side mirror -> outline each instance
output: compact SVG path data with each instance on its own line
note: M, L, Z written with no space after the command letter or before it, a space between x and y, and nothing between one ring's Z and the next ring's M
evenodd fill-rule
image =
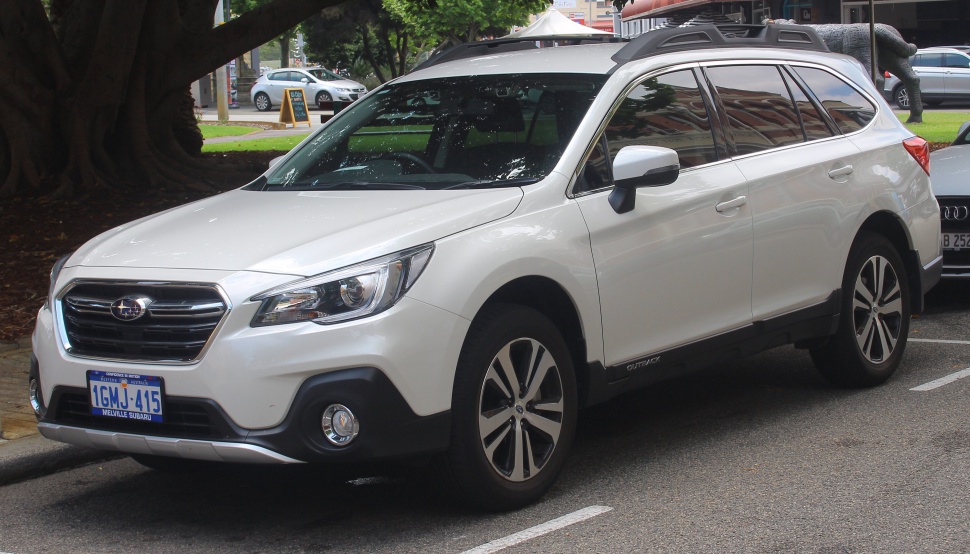
M970 121L965 121L960 127L956 138L953 144L970 144L970 132L967 131L970 130Z
M305 77L302 77L300 81L305 84L309 83L309 79Z
M285 155L281 155L274 158L269 161L268 167L271 168L277 164L279 162L285 157Z
M678 155L674 150L661 147L637 145L622 148L614 158L613 165L614 189L609 197L610 204L617 213L626 213L635 207L636 188L663 186L675 182L679 175L680 168Z

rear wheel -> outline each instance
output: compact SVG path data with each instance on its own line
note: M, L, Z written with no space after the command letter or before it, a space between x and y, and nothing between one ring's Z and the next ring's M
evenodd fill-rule
M898 107L907 111L910 107L910 102L907 90L906 90L905 86L901 85L894 90L893 95L894 100Z
M272 105L269 96L265 93L261 92L254 95L254 103L257 110L262 111L267 111L271 109Z
M574 372L570 353L560 333L548 318L533 309L511 305L493 305L485 308L473 323L458 363L452 402L452 433L450 450L439 458L437 466L444 474L454 496L463 503L487 510L505 510L517 508L536 501L551 487L563 467L576 427L577 398Z
M900 364L906 346L910 316L909 288L905 268L895 247L881 235L866 233L859 236L851 249L843 281L841 315L837 333L824 346L811 350L811 355L819 371L829 380L840 385L861 387L881 384L891 377Z

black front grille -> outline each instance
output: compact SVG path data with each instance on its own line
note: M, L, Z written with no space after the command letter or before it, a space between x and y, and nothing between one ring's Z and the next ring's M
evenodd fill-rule
M220 418L211 413L212 409L202 403L196 403L167 399L163 406L163 422L159 423L92 415L88 397L82 392L72 391L62 391L53 398L48 417L59 424L111 431L160 436L203 439L224 438L233 434L227 429L221 429Z
M69 350L74 355L123 360L185 362L198 358L213 332L228 311L227 303L213 285L155 283L81 282L74 285L59 301ZM129 299L129 303L139 302L144 308L141 316L125 320L118 307L119 299Z

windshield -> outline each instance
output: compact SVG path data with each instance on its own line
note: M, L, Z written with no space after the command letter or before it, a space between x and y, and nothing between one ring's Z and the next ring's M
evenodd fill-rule
M306 71L318 80L323 81L328 81L339 80L343 78L325 69L319 68L315 68L313 69L307 69Z
M461 77L392 84L353 104L318 135L263 179L249 187L264 190L385 189L436 189L517 186L538 182L553 169L603 82L606 76L533 74Z

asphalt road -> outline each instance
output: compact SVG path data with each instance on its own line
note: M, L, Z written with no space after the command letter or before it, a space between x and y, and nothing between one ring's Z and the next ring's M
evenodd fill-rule
M970 377L927 390L911 390L970 367L970 283L944 283L931 292L929 311L914 321L904 364L888 384L868 390L841 390L827 385L814 370L806 353L787 347L638 392L583 412L575 448L559 483L541 503L513 513L485 514L455 509L435 495L433 480L401 475L347 481L330 476L325 469L299 467L239 468L208 474L167 474L149 470L123 458L0 488L0 551L19 554L39 552L417 552L428 553L489 552L510 543L503 552L804 552L817 553L970 552Z

